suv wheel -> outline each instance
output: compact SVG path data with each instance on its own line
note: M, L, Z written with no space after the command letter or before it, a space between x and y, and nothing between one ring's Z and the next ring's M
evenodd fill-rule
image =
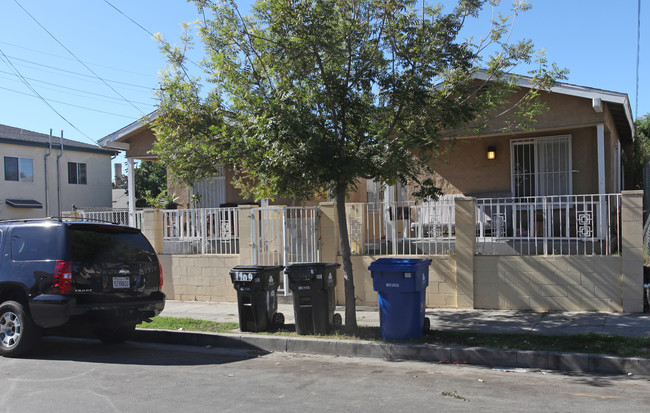
M33 349L40 339L40 328L35 325L30 317L26 312L23 305L14 301L6 301L0 305L0 353L2 356L15 357L26 354Z
M117 344L122 343L128 340L133 336L135 329L136 325L133 323L129 324L123 324L106 327L99 329L95 330L95 334L97 338L101 340L105 344Z

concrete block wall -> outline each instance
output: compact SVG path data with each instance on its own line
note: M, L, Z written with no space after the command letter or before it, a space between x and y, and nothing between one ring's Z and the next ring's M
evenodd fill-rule
M239 255L160 255L159 258L163 267L164 286L163 291L169 299L190 301L237 302L237 296L229 275L231 269L240 264Z
M620 278L621 256L475 256L474 299L475 308L548 311L558 310L573 311L622 311L620 296Z
M474 218L475 200L468 198L456 199L456 227L457 239L456 256L407 256L411 258L431 258L426 306L437 308L463 308L586 311L614 311L639 312L643 310L642 297L643 262L642 249L642 191L632 191L623 193L621 227L621 255L603 256L477 256ZM250 229L250 207L240 207L240 241L241 251L239 255L160 255L165 277L164 290L170 299L206 301L236 301L236 294L229 277L229 271L236 265L251 264ZM377 294L373 289L369 266L379 256L352 256L356 302L359 306L377 306ZM323 203L321 213L322 262L342 262L339 252L336 209L334 203ZM336 288L337 304L344 305L343 269L339 268ZM148 233L159 234L159 228L146 227ZM145 221L156 214L145 214Z

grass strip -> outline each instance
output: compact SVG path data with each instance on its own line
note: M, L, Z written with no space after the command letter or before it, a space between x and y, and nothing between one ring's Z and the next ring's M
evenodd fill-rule
M650 358L650 339L620 336L610 336L592 333L571 335L504 334L445 331L432 330L414 342L421 344L470 347L482 347L513 350L521 350L599 354L616 356ZM140 324L138 328L144 328L222 333L232 332L239 328L239 324L208 321L185 318L163 317L158 316L152 319L151 323ZM363 326L351 331L345 328L320 337L324 338L354 340L381 340L380 328ZM298 336L295 331L295 325L289 324L280 329L258 334L266 334L286 336Z

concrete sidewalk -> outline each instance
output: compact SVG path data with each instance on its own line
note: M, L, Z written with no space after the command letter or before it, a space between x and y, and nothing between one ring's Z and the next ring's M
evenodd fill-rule
M347 340L266 334L234 333L223 334L160 330L138 329L133 340L171 344L203 346L207 349L227 349L243 351L260 355L275 351L340 356L382 358L388 360L410 360L428 362L481 365L500 369L551 370L593 374L636 374L650 377L650 359L612 356L599 354L565 353L468 347L440 346L425 344L377 341ZM430 320L432 329L441 330L495 333L524 333L562 335L590 333L650 338L650 314L636 314L571 312L541 313L521 311L427 309L426 315ZM218 321L238 322L238 303L186 302L169 300L161 315ZM379 317L377 308L358 307L357 318L359 325L379 326ZM287 324L295 324L292 305L280 304L279 311L283 313ZM337 307L337 311L343 315L343 307Z
M544 313L528 311L491 310L426 309L426 315L430 320L432 330L449 331L467 331L504 334L508 333L558 335L594 333L609 335L650 338L650 314L638 313L580 312L556 312ZM168 300L161 315L172 317L187 317L197 319L224 322L238 322L238 303L195 302ZM377 307L357 307L357 321L360 326L379 326L379 315ZM293 306L290 304L278 304L278 311L284 314L286 324L295 324ZM344 308L340 306L335 310L344 316Z

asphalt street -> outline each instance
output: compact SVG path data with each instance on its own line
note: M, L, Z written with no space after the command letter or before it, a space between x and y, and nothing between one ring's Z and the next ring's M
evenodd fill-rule
M129 343L107 347L96 340L45 338L43 344L33 356L23 359L0 358L0 412L175 412L182 411L257 412L342 412L448 411L607 412L616 411L645 412L650 402L650 381L643 377L551 373L537 370L478 367L474 366L288 353L261 354L251 351L144 343Z

